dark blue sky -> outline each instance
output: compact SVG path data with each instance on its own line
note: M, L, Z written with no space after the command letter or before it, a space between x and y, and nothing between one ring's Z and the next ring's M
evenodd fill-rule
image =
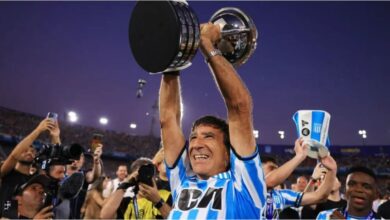
M221 7L239 7L253 18L259 31L258 47L249 61L238 70L253 95L255 128L260 131L259 143L292 144L296 136L292 115L299 109L322 109L331 113L330 134L332 143L345 145L362 143L357 130L366 128L368 135L367 144L390 144L390 2L190 2L200 21L205 22ZM0 105L14 109L44 116L49 110L63 114L70 109L80 114L80 124L99 126L97 121L100 116L107 116L110 120L107 128L139 134L149 134L151 119L145 112L153 113L151 107L157 98L160 77L149 75L138 66L131 54L128 41L128 24L130 15L135 2L0 2ZM182 72L184 108L184 127L188 128L194 119L204 114L226 115L223 103L200 53L198 52L191 67ZM140 77L147 80L142 99L136 99L137 81ZM133 132L128 128L130 122L138 123L138 128ZM286 131L286 139L279 140L278 130ZM158 133L157 125L154 133Z

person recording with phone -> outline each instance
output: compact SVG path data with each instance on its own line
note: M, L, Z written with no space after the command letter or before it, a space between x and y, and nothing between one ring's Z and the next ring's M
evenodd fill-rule
M131 174L127 177L125 182L122 183L114 193L109 196L102 209L100 217L103 219L111 219L116 218L119 206L120 206L124 194L129 187L133 187L134 196L127 206L127 208L124 214L124 219L162 219L167 217L171 209L172 199L169 191L163 190L157 188L158 180L156 182L156 169L152 162L149 158L140 158L132 163L130 170Z
M12 193L13 193L15 186L20 185L28 181L33 176L30 171L36 155L36 150L33 146L33 142L45 131L49 131L52 143L60 143L58 121L51 118L44 118L33 131L17 144L17 145L2 164L0 170L0 176L2 184L0 190L0 217L9 218L17 218L17 201L13 199Z

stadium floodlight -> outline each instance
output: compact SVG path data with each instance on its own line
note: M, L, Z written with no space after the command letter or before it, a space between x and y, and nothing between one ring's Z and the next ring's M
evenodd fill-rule
M365 130L360 130L358 131L359 135L361 135L363 138L366 138L367 134L367 131ZM365 136L366 137L364 137L364 136Z
M99 119L99 123L103 125L109 124L108 123L108 119L106 117L102 117Z
M365 143L365 141L364 141L367 137L367 131L363 129L361 130L358 131L358 132L361 137L362 137L363 141L363 146Z
M73 111L69 111L67 114L68 118L69 121L73 123L78 121L78 117L77 113Z
M260 138L259 137L259 131L257 130L253 130L253 134L256 139Z
M285 135L285 132L283 131L278 131L279 136L280 134L280 139L284 139Z
M132 123L128 126L132 129L133 129L137 128L137 124L136 123Z

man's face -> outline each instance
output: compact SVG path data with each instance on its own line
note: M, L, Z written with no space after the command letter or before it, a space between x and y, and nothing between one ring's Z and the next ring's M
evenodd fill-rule
M63 180L65 177L65 165L53 165L50 167L49 174L52 178L53 178L57 180Z
M297 190L301 192L303 192L306 187L308 183L307 179L305 178L307 177L302 176L298 178L297 181Z
M36 155L36 150L32 146L30 147L20 155L19 161L27 163L31 163L34 159Z
M264 173L266 177L270 172L271 172L279 167L273 162L269 161L267 162L262 164Z
M226 171L229 163L229 156L226 147L224 143L224 135L221 130L208 125L198 125L190 135L189 150L189 156L191 164L193 170L200 178L204 179L222 172Z
M127 176L128 175L127 166L119 166L116 172L117 177L120 181L124 180Z
M364 173L360 172L355 172L348 175L346 181L346 196L347 202L349 207L358 210L370 210L373 202L376 198L376 188L375 179L368 175Z
M75 160L69 165L67 165L67 169L73 170L75 171L79 171L82 167L84 164L85 159L83 153L82 155L81 153L80 158L79 160Z
M21 195L17 196L18 201L19 199L19 204L23 205L25 207L23 208L31 209L37 211L41 208L44 203L46 196L44 189L42 185L38 183L33 183L25 188Z

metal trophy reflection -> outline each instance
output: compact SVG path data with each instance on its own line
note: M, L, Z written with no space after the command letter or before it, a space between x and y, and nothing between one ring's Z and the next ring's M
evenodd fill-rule
M132 13L129 25L129 40L131 49L136 62L145 70L153 74L157 73L182 70L190 66L192 60L198 49L200 38L200 29L197 16L186 1L139 1L135 6ZM215 46L223 53L221 54L236 67L246 62L253 53L256 48L258 34L253 20L246 14L238 8L227 7L219 10L211 17L210 22L217 24L221 27L222 40Z

